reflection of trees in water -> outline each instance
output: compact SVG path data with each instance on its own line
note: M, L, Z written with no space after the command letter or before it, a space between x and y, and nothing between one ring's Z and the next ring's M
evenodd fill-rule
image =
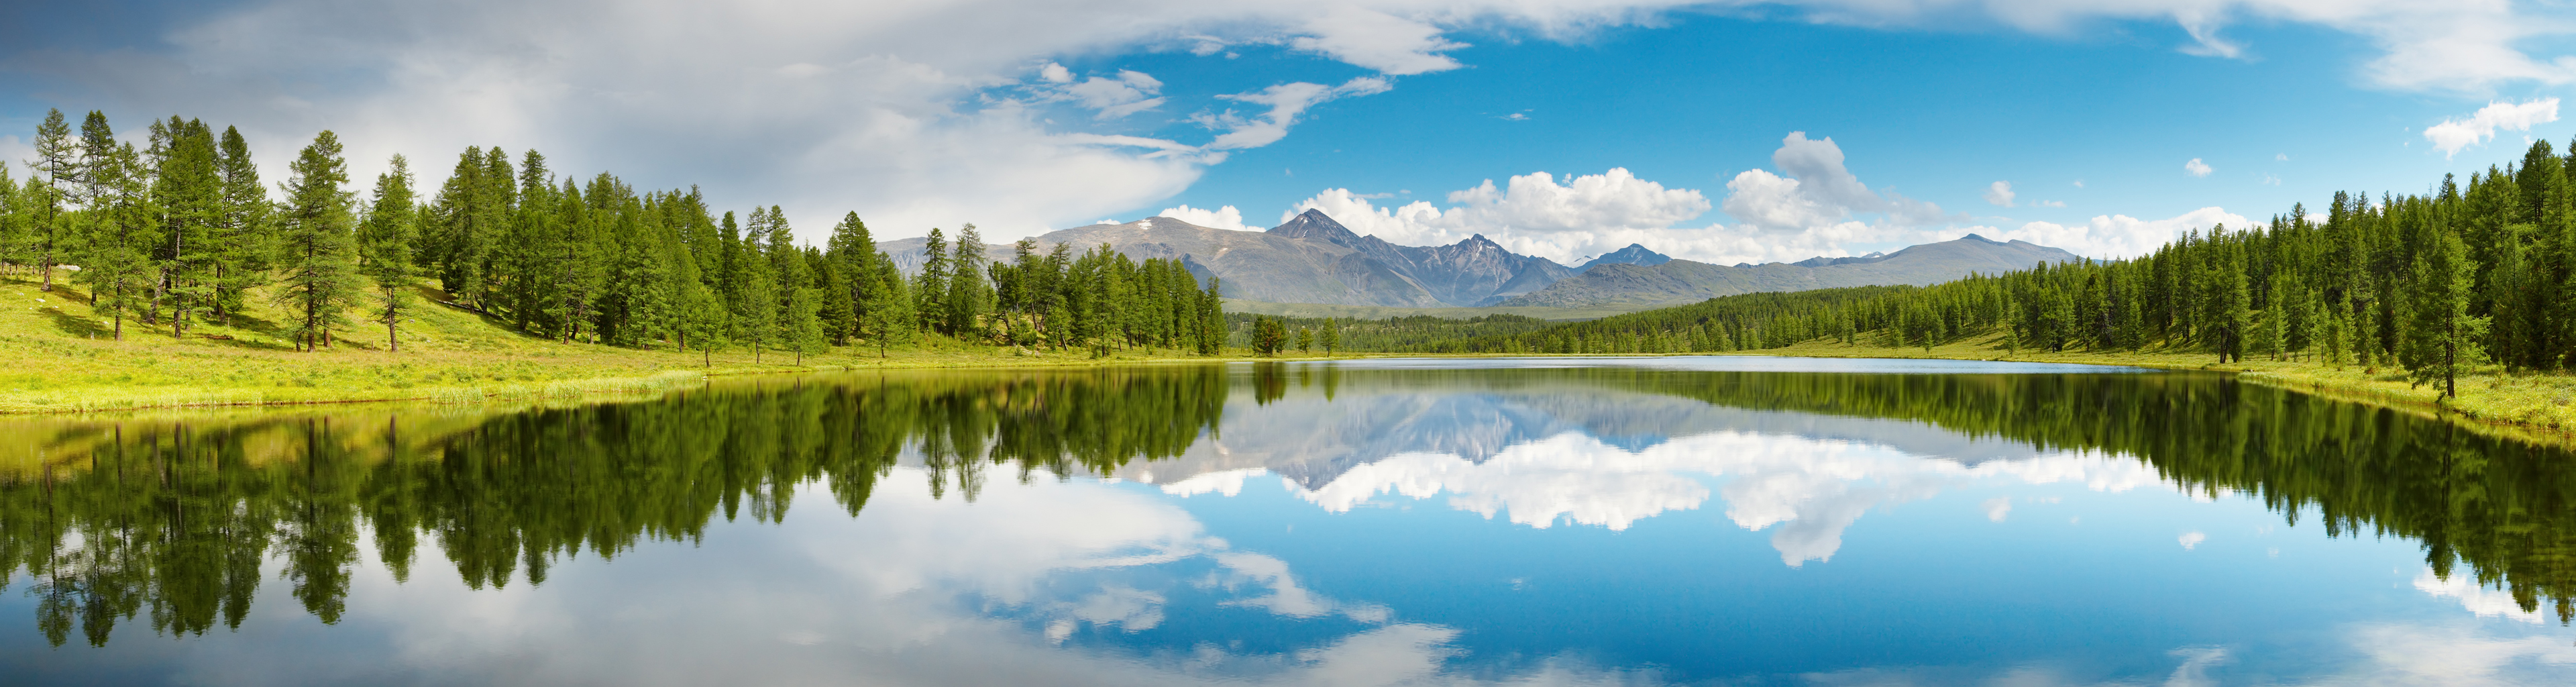
M2313 508L2332 537L2363 533L2421 541L2429 564L2445 578L2463 561L2479 583L2507 589L2526 612L2550 604L2564 624L2576 614L2576 453L2494 437L2460 424L2209 376L2189 375L1813 375L1766 373L1705 373L1634 377L1634 384L1727 405L1922 421L1969 435L1994 435L2055 449L2090 449L2138 456L2167 478L2214 495L2222 490L2254 494L2294 523Z
M854 514L903 451L916 451L933 475L932 490L972 499L993 469L1011 465L1019 479L1111 470L1131 460L1177 456L1218 425L1230 372L1217 366L978 375L949 373L750 382L653 401L475 417L376 412L247 415L204 421L57 422L40 431L0 427L0 436L38 436L49 460L0 475L0 567L24 572L42 631L57 644L75 634L102 645L116 623L146 616L159 633L190 634L243 622L266 560L277 559L301 606L328 623L339 619L362 543L369 543L397 580L408 578L425 536L471 587L545 582L549 563L583 549L611 558L647 539L697 541L715 516L780 521L798 484L817 483ZM2506 588L2529 610L2548 602L2567 620L2576 573L2576 469L2569 452L2483 436L2455 424L2209 377L2182 375L1893 375L1685 372L1612 369L1502 370L1345 370L1331 366L1264 365L1241 371L1257 403L1297 394L1343 395L1373 389L1586 393L1585 389L1656 393L1739 407L1919 421L1964 434L2140 456L2169 478L2198 489L2254 493L2293 520L2313 508L2334 535L2366 532L2415 538L2444 575L2464 561L2479 582Z
M25 575L43 633L58 645L75 633L101 646L117 623L146 614L157 632L179 635L240 626L269 559L278 560L298 602L326 623L340 619L365 530L395 579L406 579L425 535L473 588L506 586L515 576L541 585L551 561L584 549L612 558L646 539L696 541L716 514L771 523L784 518L796 485L818 482L842 509L855 515L904 449L917 450L937 476L935 491L955 487L972 499L989 464L1016 464L1019 479L1112 469L1132 459L1175 456L1213 428L1227 388L1221 369L1197 367L1058 373L820 378L675 395L658 401L534 411L459 422L417 422L391 411L195 423L183 420L65 423L44 445L52 459L33 470L0 474L0 570Z

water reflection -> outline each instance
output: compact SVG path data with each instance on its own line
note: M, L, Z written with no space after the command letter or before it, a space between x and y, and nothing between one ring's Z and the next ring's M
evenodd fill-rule
M491 626L492 601L540 584L590 604L502 622L525 638L575 628L649 651L697 654L738 642L862 648L868 670L933 682L1019 681L1074 671L1107 684L1179 683L1215 676L1280 683L1458 678L1462 625L1407 618L1438 604L1318 588L1293 555L1212 535L1203 517L1160 495L1240 494L1267 481L1319 513L1353 514L1420 501L1529 529L1631 531L1651 520L1707 510L1739 529L1764 531L1783 565L1809 571L1833 563L1854 523L1886 507L2000 485L2075 485L2110 494L2168 482L2205 495L2248 494L2290 521L2420 542L2427 567L2409 588L2487 617L2567 622L2575 491L2567 451L2501 439L2448 423L2197 375L1834 373L1577 366L1481 369L1268 364L1062 372L902 374L739 381L656 401L503 413L385 408L12 422L0 432L19 453L0 456L0 548L46 642L106 645L120 623L195 638L283 603L326 624L352 620L352 597L440 598L391 610L410 631ZM708 557L652 542L726 546L708 533L737 520L777 530L798 501L803 535L776 551L726 554L831 581L778 588L702 575ZM2564 647L2393 624L2358 635L2357 648L2439 641L2538 666L2576 661ZM1572 682L1658 678L1619 661L1540 651L1496 679ZM555 673L615 675L614 651L533 658L501 641L448 631L423 646L479 646ZM1980 521L2012 522L2035 502L2002 495L1979 503ZM2173 676L2243 658L2222 652L2171 656ZM1210 631L1230 611L1267 617L1262 633ZM563 562L585 556L622 562L563 580ZM854 669L843 658L802 664L816 677ZM1111 652L1115 666L1060 653L1070 645ZM1107 475L1156 487L1059 481L1070 475ZM2162 546L2198 547L2209 536L2195 529ZM1203 645L1221 634L1253 646Z

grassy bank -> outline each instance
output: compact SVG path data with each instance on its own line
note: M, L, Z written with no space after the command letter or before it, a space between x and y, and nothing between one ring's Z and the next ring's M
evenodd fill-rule
M401 328L400 351L390 351L383 325L361 324L321 351L299 353L282 335L282 319L258 299L229 325L191 323L184 338L174 338L167 326L125 321L122 340L116 337L117 324L91 311L85 291L59 282L51 293L21 275L0 282L0 414L79 412L159 408L410 400L457 403L516 402L647 395L699 384L707 376L840 369L1092 365L1210 358L1175 350L1129 351L1098 360L1077 352L1039 352L934 339L878 358L877 350L844 348L802 358L772 350L755 355L740 348L711 355L560 342L527 336L472 311L426 304ZM443 295L424 289L423 301L441 300Z
M2194 350L2151 350L2131 352L2060 351L2006 351L1999 336L1984 336L1932 347L1889 347L1821 339L1787 347L1745 353L1821 357L1923 358L2078 363L2237 373L2240 379L2335 397L2524 430L2535 435L2567 436L2576 426L2576 374L2507 374L2495 366L2458 379L2458 398L2443 398L2438 387L2410 385L2401 370L2391 367L2368 368L2311 361L2278 361L2260 358L2218 365L2215 354Z

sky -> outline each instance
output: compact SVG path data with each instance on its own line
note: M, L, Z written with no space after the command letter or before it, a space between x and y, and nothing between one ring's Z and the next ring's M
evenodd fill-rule
M1673 2L1661 0L948 0L697 2L536 0L132 2L0 6L0 157L20 171L46 110L104 111L127 139L170 114L241 128L271 182L318 130L337 131L363 186L399 152L433 188L467 145L540 150L563 175L615 174L638 188L699 188L721 210L781 205L803 241L820 242L844 213L857 212L881 240L974 224L992 242L1098 222L1166 215L1217 228L1264 229L1309 208L1401 245L1448 244L1480 233L1516 251L1570 263L1631 244L1718 264L1861 254L1971 234L2058 246L2089 257L2131 258L2189 230L2266 221L2302 203L2318 213L2336 191L2411 193L2518 159L2531 139L2571 140L2558 101L2576 80L2576 13L2562 5L2481 0L1864 0Z

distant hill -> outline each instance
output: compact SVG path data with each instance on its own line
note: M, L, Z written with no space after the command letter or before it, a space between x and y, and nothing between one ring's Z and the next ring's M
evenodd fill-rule
M1956 279L1972 273L1995 273L2025 269L2041 263L2075 261L2083 259L2066 251L2022 241L1998 242L1973 234L1958 240L1913 246L1890 254L1839 258L1817 258L1795 263L1723 266L1678 259L1651 265L1593 261L1579 274L1559 281L1542 290L1499 302L1505 306L1540 306L1579 309L1637 309L1686 304L1734 294L1872 285L1927 285Z
M1572 270L1546 259L1515 254L1480 235L1446 246L1420 247L1394 245L1373 236L1359 236L1320 211L1310 210L1264 233L1201 227L1163 216L1122 224L1102 224L1055 231L1034 238L1044 250L1066 243L1080 250L1105 243L1135 259L1177 258L1203 277L1221 277L1225 295L1255 301L1363 306L1428 307L1468 307L1492 305L1511 297L1534 292L1572 274ZM879 247L906 273L916 272L923 261L923 238L883 242ZM1013 252L1009 245L987 245L987 257L1009 261Z

